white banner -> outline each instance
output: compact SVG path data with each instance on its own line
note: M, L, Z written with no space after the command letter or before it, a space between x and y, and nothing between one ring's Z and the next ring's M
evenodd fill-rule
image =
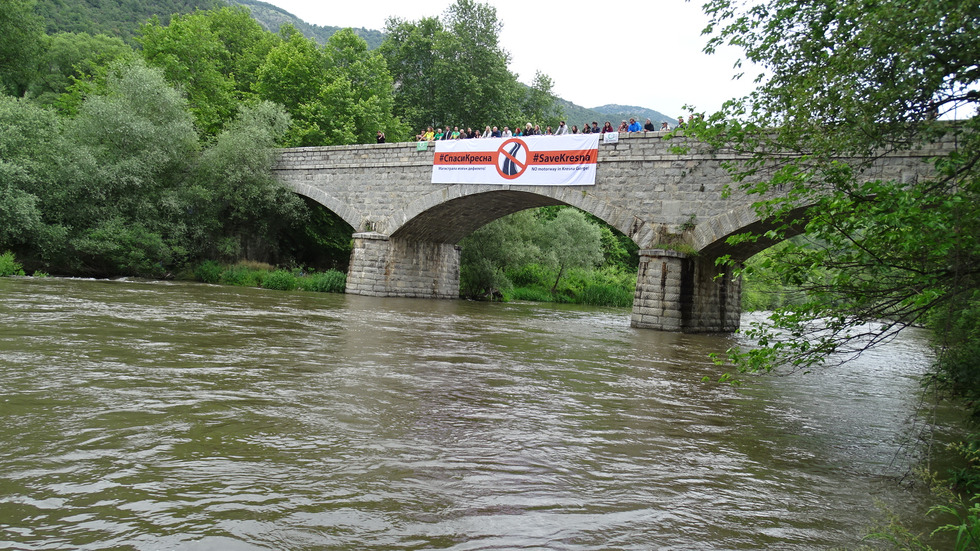
M447 184L571 185L594 185L597 163L599 134L581 135L537 136L502 138L488 138L436 141L432 175L432 183Z

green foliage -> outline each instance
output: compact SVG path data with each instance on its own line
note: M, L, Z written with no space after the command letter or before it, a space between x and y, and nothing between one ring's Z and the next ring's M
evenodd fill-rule
M36 77L43 46L43 35L42 20L33 12L35 0L3 0L0 4L0 94L8 94L20 97L26 92L31 81Z
M758 90L745 99L729 101L722 112L690 125L687 132L712 145L744 153L746 161L730 165L739 188L768 197L758 204L759 213L773 222L766 239L779 241L803 229L817 247L790 246L774 252L771 264L780 280L805 290L807 300L778 309L770 319L745 331L762 346L751 350L732 350L731 357L738 369L756 370L785 364L805 369L851 356L911 325L922 324L942 309L958 309L980 284L980 243L970 236L980 235L980 141L979 94L980 70L973 61L979 54L980 7L950 0L924 3L769 0L743 9L729 0L712 0L705 5L714 34L709 50L725 42L744 48L747 58L766 68ZM889 152L908 150L943 138L956 140L957 150L935 161L936 176L912 181L874 180L872 162ZM954 124L936 118L969 112L970 118ZM741 245L732 242L736 259Z
M313 292L327 292L344 293L347 274L334 270L304 274L301 270L272 269L269 265L252 262L241 262L224 267L214 261L208 260L196 266L193 272L195 280L206 283L258 287L267 289L289 291L297 289Z
M198 265L193 271L194 277L197 280L206 283L215 284L220 282L223 270L217 262L212 260L207 260Z
M234 115L237 103L250 97L251 83L255 81L257 68L273 45L274 37L265 31L242 9L224 8L220 10L176 16L165 26L155 17L142 27L139 40L144 57L150 65L160 67L171 84L179 84L186 90L190 106L198 127L207 134L216 135Z
M394 97L395 111L414 131L436 125L482 128L488 125L539 117L560 116L560 108L551 93L551 80L539 72L530 90L517 82L517 77L507 69L508 54L500 47L497 39L501 25L492 6L468 0L458 0L446 10L442 19L431 17L412 22L389 18L385 31L386 38L380 49L392 76L399 84Z
M606 284L591 284L586 286L582 292L582 302L586 304L594 305L624 307L629 307L633 304L634 292L632 289Z
M117 62L132 60L137 54L132 47L118 38L104 35L90 35L86 33L63 33L47 36L38 76L30 85L28 94L42 104L56 106L68 115L75 115L82 100L82 91L93 91L93 85L89 80L104 82L108 67Z
M501 295L508 300L533 300L625 306L631 305L636 283L636 264L627 268L612 262L597 271L595 266L603 261L602 243L604 234L599 225L576 208L545 207L538 209L522 211L493 221L461 241L461 292L464 296L493 298Z
M8 251L4 253L0 254L0 277L6 277L14 275L24 275L21 264L16 261L13 253Z
M191 236L195 247L214 257L228 261L244 256L265 257L280 249L279 244L306 215L304 203L272 178L271 171L276 153L273 147L279 137L285 133L289 123L289 117L280 106L266 101L242 107L237 116L217 138L213 146L204 151L195 170L198 186L188 191L196 200L193 215L195 233Z
M324 272L311 273L299 279L298 283L299 289L312 292L323 292L344 293L346 284L346 273L336 270L328 270Z
M805 246L792 242L767 254L764 267L782 284L802 290L804 300L778 306L768 319L745 330L753 347L731 349L727 357L738 371L768 370L778 366L802 369L843 362L910 326L928 324L936 330L937 362L930 383L959 397L975 418L980 411L978 366L980 306L980 157L980 66L980 5L950 0L924 2L811 0L766 0L747 5L728 0L709 0L704 7L711 20L706 32L714 34L707 50L726 43L743 48L748 59L765 69L754 94L726 103L721 112L690 124L686 132L713 147L744 154L743 161L729 165L738 189L760 196L756 211L770 222L769 232L729 240L734 260L758 238L776 242L803 231L809 241ZM934 175L924 178L882 179L874 160L942 140L955 145L951 152L933 159ZM936 532L955 534L954 549L976 549L980 511L976 498L957 499L944 501L932 511L954 516ZM899 526L885 536L904 548L927 549L921 540ZM958 482L975 478L969 471L958 475ZM760 270L750 264L749 279Z
M544 302L552 302L554 299L552 293L545 287L533 287L519 286L512 289L506 294L506 298L510 300Z
M334 269L346 272L352 251L352 236L354 229L336 214L310 198L302 197L308 215L297 223L288 231L280 246L285 254L289 254L297 264L312 267L319 270Z
M553 80L544 73L537 71L531 85L525 91L521 116L533 124L548 125L557 127L564 118L564 109L562 103L558 102L553 92ZM570 122L569 127L573 124L578 124Z
M86 230L72 240L76 260L85 272L109 275L135 275L147 277L163 277L167 272L167 267L174 264L176 251L167 245L162 235L140 225L128 223L120 218L112 218L94 227Z
M169 21L171 14L190 13L199 10L214 9L226 4L221 0L142 0L138 1L70 0L37 0L37 13L44 19L46 30L50 35L61 32L86 33L93 35L102 34L119 37L132 44L142 23L153 17L160 16L165 24Z
M163 275L178 271L185 262L205 258L232 260L246 255L282 261L280 242L304 219L305 205L271 177L275 143L286 131L289 120L283 109L265 101L242 106L210 146L202 150L186 98L166 83L161 72L138 60L114 64L106 71L104 83L81 101L76 118L59 120L55 113L24 100L0 97L0 176L0 210L6 223L0 226L0 246L13 250L28 263L61 273L93 275Z
M550 222L542 236L546 262L559 269L552 287L552 293L556 290L565 270L569 268L592 268L602 261L601 242L601 233L596 225L588 221L583 212L576 209L562 209L554 220Z
M797 247L805 251L811 248L804 236L797 236L759 253L748 259L740 272L742 280L742 311L773 310L779 308L798 306L805 302L807 296L800 288L799 272L784 270L777 255L789 256L788 247ZM820 272L825 281L830 276L825 269L815 267L813 272Z
M293 123L285 143L292 146L337 145L374 142L378 130L393 136L405 135L408 131L393 114L393 81L379 53L368 50L365 42L348 29L334 34L322 49L313 41L289 27L284 29L285 39L270 51L257 73L256 90L261 98L282 104L293 117Z
M268 271L254 269L242 264L238 264L227 268L221 273L220 279L220 283L227 285L255 287L260 287Z
M534 286L546 287L553 280L554 272L536 263L531 263L512 267L506 270L505 275L514 285L523 287Z
M950 391L953 395L961 397L970 408L974 421L980 420L980 290L975 289L970 295L961 297L958 302L949 304L944 308L932 313L929 324L935 333L935 342L940 351L936 370L933 374L932 382L940 388ZM980 494L980 484L976 490Z
M262 279L261 286L267 289L287 291L293 290L297 288L297 278L292 272L284 270L277 270L268 274Z

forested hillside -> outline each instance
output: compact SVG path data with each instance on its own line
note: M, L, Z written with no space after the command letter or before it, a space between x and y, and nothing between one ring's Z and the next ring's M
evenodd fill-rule
M189 13L201 9L209 9L226 5L225 0L36 0L35 12L43 18L45 30L49 35L61 32L104 34L121 38L131 43L140 26L153 16L157 16L163 24L167 24L172 14L179 13Z
M593 108L593 110L603 114L606 120L610 120L615 126L617 121L628 120L632 117L637 119L642 125L648 117L659 128L661 122L668 122L672 128L677 121L677 117L666 115L658 111L652 109L636 106L630 106L614 104L609 104Z
M294 15L278 7L268 3L256 0L227 0L229 4L247 7L250 11L253 18L261 24L264 28L273 32L279 32L280 27L285 24L291 24L305 36L311 38L322 44L326 42L335 32L339 31L342 27L316 25L305 22ZM364 39L370 49L378 48L382 43L384 36L381 31L363 28L353 28L355 34Z

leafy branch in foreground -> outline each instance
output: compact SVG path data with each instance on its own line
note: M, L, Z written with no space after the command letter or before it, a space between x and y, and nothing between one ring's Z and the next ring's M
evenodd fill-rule
M771 264L782 282L805 289L807 301L778 309L745 331L754 346L729 350L726 358L739 371L769 370L778 366L806 370L847 359L894 336L904 328L958 316L957 312L979 310L980 268L980 119L977 115L980 47L980 7L949 0L910 3L827 0L767 0L745 8L730 0L710 0L704 7L711 20L706 32L713 35L707 51L725 43L743 48L748 60L764 68L757 90L747 97L728 102L719 113L693 122L687 131L712 146L744 154L744 161L729 167L739 189L759 196L758 214L775 222L766 238L776 242L801 232L820 246L791 244L774 253ZM954 144L950 153L932 160L936 175L928 179L881 178L876 160L895 152L910 150L941 140ZM973 336L939 331L941 347L964 347Z

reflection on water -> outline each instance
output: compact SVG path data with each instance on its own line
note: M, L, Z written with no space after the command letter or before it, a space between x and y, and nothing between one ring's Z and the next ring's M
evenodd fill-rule
M917 377L927 359L923 342L914 335L862 359L859 366L822 375L755 378L741 390L700 381L718 373L706 356L731 346L733 337L663 333L629 328L628 311L551 305L501 304L304 294L177 283L0 278L0 547L16 549L689 549L807 549L857 545L876 513L874 499L909 512L923 509L922 496L901 490L892 477L904 473L903 438L914 413Z

